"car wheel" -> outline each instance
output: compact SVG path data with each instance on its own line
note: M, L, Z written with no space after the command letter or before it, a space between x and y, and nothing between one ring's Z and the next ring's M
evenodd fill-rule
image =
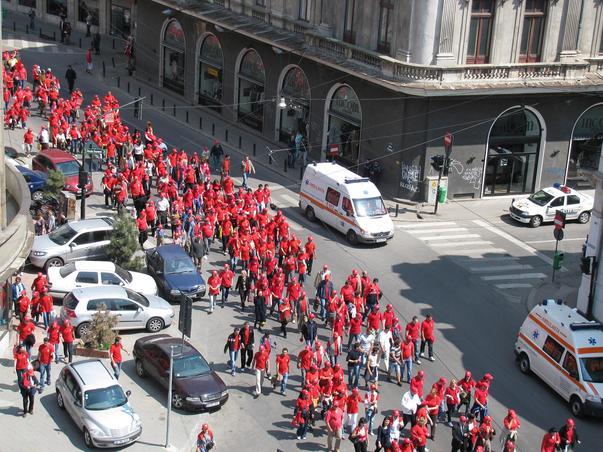
M346 236L347 241L352 245L356 245L358 243L358 239L357 235L354 231L350 229L347 233Z
M60 267L64 265L64 263L61 258L55 257L53 257L46 261L44 268L45 273L49 272L48 271L48 268L53 267Z
M58 389L56 391L57 403L58 407L62 410L66 409L65 408L64 401L62 395Z
M76 336L80 338L85 336L90 330L90 323L86 322L82 322L76 329Z
M158 332L162 330L164 326L164 322L161 318L155 317L149 320L146 327L147 331L154 333Z
M307 206L305 212L306 217L310 222L314 222L316 220L316 216L313 208L309 206Z
M572 396L570 400L570 409L572 413L575 417L579 417L582 416L583 412L583 404L580 399L576 396Z
M93 448L95 447L92 441L91 436L89 432L85 427L83 432L84 436L84 441L87 447L89 448Z
M135 362L135 366L137 375L141 378L145 378L146 376L146 372L143 365L142 361L140 359L136 359Z
M542 217L538 215L534 215L536 216L531 217L529 225L533 228L536 228L542 225L542 221L543 221Z
M184 405L184 401L183 397L179 394L175 392L172 395L172 407L176 409L182 409Z
M525 374L529 374L531 372L530 368L530 364L528 356L524 353L522 353L519 358L519 368L521 372Z
M583 211L578 217L578 222L582 224L585 224L589 222L591 215L589 211Z
M35 201L41 201L43 198L43 192L39 190L38 190L34 192L33 192L31 196L32 200Z

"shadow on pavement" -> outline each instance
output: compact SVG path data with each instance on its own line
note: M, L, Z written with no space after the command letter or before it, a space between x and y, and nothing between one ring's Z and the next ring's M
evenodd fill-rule
M59 434L63 434L72 444L77 450L85 450L85 445L83 439L83 434L77 427L66 410L61 410L57 405L55 392L50 392L40 397L37 402L41 403L49 417L52 418L56 425L55 431Z

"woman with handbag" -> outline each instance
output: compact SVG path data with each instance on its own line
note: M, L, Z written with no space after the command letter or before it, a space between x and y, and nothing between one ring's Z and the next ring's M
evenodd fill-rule
M367 452L368 442L368 430L365 418L360 418L358 425L355 427L350 435L350 439L354 445L355 452Z

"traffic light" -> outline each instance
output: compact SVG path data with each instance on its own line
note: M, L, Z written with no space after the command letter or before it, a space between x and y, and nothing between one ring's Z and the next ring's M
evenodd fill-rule
M443 169L445 161L445 156L443 155L436 155L431 157L431 164L434 169L439 172Z
M182 295L180 303L180 308L178 325L178 329L187 337L191 337L192 321L192 299L186 295Z
M580 266L582 273L586 275L590 275L591 273L591 258L589 257L582 257Z
M555 270L559 270L561 268L563 260L564 260L564 253L560 252L556 252L554 256L553 263L553 267Z

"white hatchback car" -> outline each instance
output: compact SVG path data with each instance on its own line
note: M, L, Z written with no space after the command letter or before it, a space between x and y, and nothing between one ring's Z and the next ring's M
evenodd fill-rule
M532 227L538 227L544 222L552 222L557 211L563 211L566 215L566 220L577 220L579 223L586 224L590 219L594 201L592 197L574 190L569 187L556 184L553 186L542 189L528 197L517 200L513 199L509 211L511 217L517 221L528 224Z
M49 294L56 298L61 298L73 290L77 288L89 287L101 285L112 285L121 286L144 295L157 295L158 289L155 281L151 276L141 273L128 271L111 262L105 261L75 261L67 264L61 267L50 267L48 270L48 280L50 284Z

